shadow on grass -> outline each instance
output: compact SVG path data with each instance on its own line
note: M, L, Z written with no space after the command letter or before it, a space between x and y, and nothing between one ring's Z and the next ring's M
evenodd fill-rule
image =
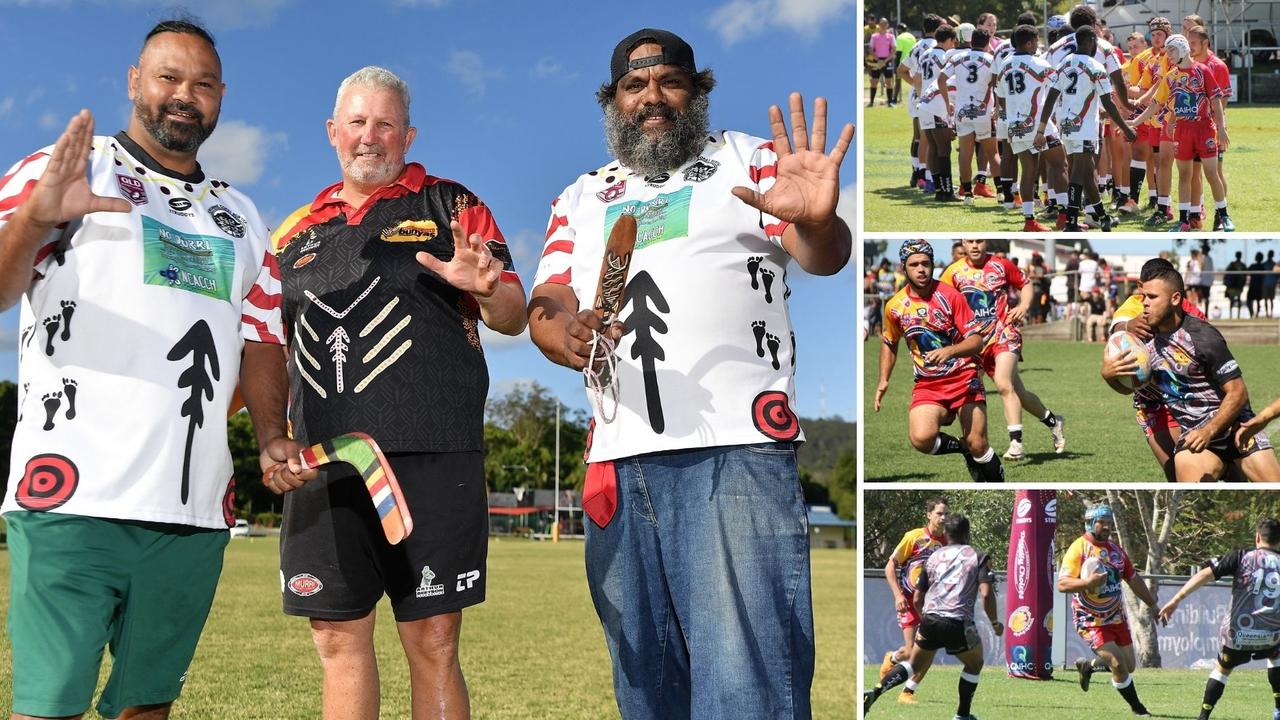
M914 473L912 474L906 474L871 477L866 477L864 482L871 483L881 483L910 481L940 479L940 476L936 473Z
M1046 463L1063 461L1064 462L1076 459L1093 457L1095 453L1089 452L1082 453L1078 452L1066 451L1062 453L1045 452L1031 453L1026 454L1022 460L1016 461L1006 461L1006 468L1012 467L1041 465Z

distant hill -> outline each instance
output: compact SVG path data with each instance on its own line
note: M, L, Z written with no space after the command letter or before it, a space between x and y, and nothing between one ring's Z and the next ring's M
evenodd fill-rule
M798 454L800 466L811 474L813 480L824 485L828 484L831 473L838 461L841 454L856 447L856 423L831 419L819 420L802 418L800 422L807 440L800 447Z

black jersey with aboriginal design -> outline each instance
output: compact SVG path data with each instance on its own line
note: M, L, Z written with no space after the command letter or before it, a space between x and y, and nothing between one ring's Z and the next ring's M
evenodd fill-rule
M423 250L446 262L455 253L450 221L457 219L466 234L481 233L494 257L503 263L502 281L519 283L506 243L487 207L462 185L427 175L423 166L411 162L396 181L380 189L357 210L337 197L342 182L324 189L313 202L288 217L274 236L284 293L283 309L290 353L291 418L294 437L305 443L316 443L354 430L370 434L384 451L443 452L481 450L483 445L483 410L488 388L488 373L478 334L479 305L471 294L456 289L415 261L415 254Z
M1224 646L1240 650L1262 650L1280 644L1280 554L1268 548L1254 548L1249 550L1239 549L1203 563L1213 571L1214 578L1233 577L1230 613L1222 620L1221 641Z
M1146 345L1151 358L1152 384L1148 387L1157 392L1184 431L1195 429L1211 419L1218 410L1225 395L1223 385L1243 374L1220 332L1209 323L1185 314L1177 328L1171 333L1157 333ZM1242 422L1254 416L1247 402L1239 417Z

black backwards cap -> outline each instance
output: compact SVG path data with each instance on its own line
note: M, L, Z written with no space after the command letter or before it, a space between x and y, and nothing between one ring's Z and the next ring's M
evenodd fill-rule
M680 37L666 30L646 28L632 33L617 44L611 57L611 84L615 84L630 71L661 64L675 65L692 74L697 73L693 49ZM658 44L662 49L662 53L629 61L628 56L636 47L647 42Z

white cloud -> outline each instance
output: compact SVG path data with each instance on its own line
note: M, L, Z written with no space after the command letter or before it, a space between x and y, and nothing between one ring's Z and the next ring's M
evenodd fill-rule
M0 100L0 117L8 116L12 111L16 103L15 98L11 96L7 96Z
M253 126L238 120L224 120L201 149L199 157L202 166L210 176L238 185L254 185L261 177L272 149L287 147L288 137L285 133L268 131L264 128Z
M219 2L201 4L198 15L199 19L215 32L250 27L257 28L268 27L273 23L279 11L285 6L291 4L294 0L219 0ZM166 13L174 6L173 0L93 0L93 4L103 6L151 7ZM65 9L73 6L71 0L0 0L0 5L15 5L21 7L36 7Z
M393 0L392 5L396 7L413 8L425 7L437 9L445 7L449 2L449 0Z
M34 103L46 95L47 91L45 87L41 86L37 86L30 91L27 96L25 102L29 105Z
M546 79L562 81L568 81L578 78L578 72L566 72L563 64L554 58L549 56L540 57L535 65L530 71L530 76L539 79Z
M837 208L837 216L845 220L852 229L855 226L856 218L856 204L857 200L856 187L856 183L852 182L842 188L840 192Z
M497 333L481 323L479 332L482 345L487 351L503 350L522 346L527 347L532 345L527 328L519 335L511 336Z
M489 80L502 78L504 74L501 69L487 67L485 61L479 54L472 51L456 51L451 54L446 69L466 87L468 93L476 97L482 97L485 93L486 85Z
M61 120L59 116L51 111L48 111L40 115L38 122L39 125L42 129L49 130L57 129L61 123Z
M730 0L713 11L708 23L709 27L718 32L725 43L731 45L774 29L785 29L810 38L815 37L826 24L854 10L854 0Z

